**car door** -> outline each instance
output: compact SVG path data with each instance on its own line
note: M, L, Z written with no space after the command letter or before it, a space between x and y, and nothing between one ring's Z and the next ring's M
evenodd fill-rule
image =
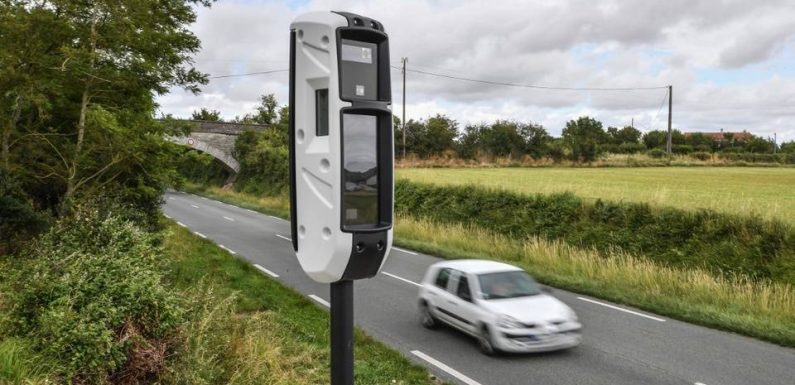
M461 323L461 327L473 334L478 333L479 317L479 311L474 294L473 286L469 275L464 273L457 276L455 291L455 309L457 317Z
M466 277L462 272L455 270L451 270L450 280L448 284L448 290L445 296L445 300L440 305L442 312L448 316L452 325L469 333L472 329L472 322L466 318L462 314L464 311L464 307L463 303L466 302L459 297L457 293L462 276L466 287Z
M450 280L453 270L449 268L440 268L435 274L430 285L427 288L427 299L430 304L436 311L434 312L436 316L446 323L453 324L454 320L449 313L449 307L450 296L448 288L451 283Z

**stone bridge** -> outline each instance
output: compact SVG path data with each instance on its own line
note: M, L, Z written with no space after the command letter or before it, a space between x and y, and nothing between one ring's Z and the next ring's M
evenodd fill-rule
M232 173L230 179L233 179L239 171L240 167L239 163L233 156L233 152L238 135L247 130L262 131L269 127L265 125L199 121L177 121L180 123L185 123L191 126L191 131L189 135L185 136L171 136L166 138L171 142L193 148L197 150L211 155L223 163Z

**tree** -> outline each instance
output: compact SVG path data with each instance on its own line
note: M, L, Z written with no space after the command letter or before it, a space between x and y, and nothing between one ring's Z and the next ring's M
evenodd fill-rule
M466 159L472 159L476 157L479 151L482 151L481 146L481 132L484 128L484 125L466 125L463 131L458 137L456 141L456 150L459 157Z
M525 154L526 144L525 140L522 135L520 124L514 121L498 120L492 124L480 130L481 148L493 156L506 156L519 157Z
M531 155L533 158L538 159L548 154L550 145L552 138L542 125L532 124L524 124L519 127L520 134L525 142L524 153Z
M279 117L278 110L278 103L273 93L260 96L260 105L256 108L256 112L253 116L253 121L257 123L257 124L270 125L277 123Z
M446 151L453 149L454 143L454 139L458 133L458 123L454 120L438 113L436 116L429 118L426 124L426 135L424 143L424 149L425 156L436 156L440 155Z
M626 126L620 129L613 127L609 127L607 130L607 134L609 142L616 145L619 145L627 143L633 143L631 144L639 143L642 133L638 130L631 126Z
M602 127L602 123L593 118L585 116L568 122L562 132L562 136L565 144L570 150L574 159L581 160L589 162L594 160L600 151L599 146L607 142L607 135Z
M219 122L223 120L220 117L220 112L216 110L209 110L203 107L198 111L193 111L191 118L193 120L213 122Z
M666 145L667 139L667 132L659 130L654 130L646 133L642 135L642 140L648 149L652 149L662 147Z
M12 11L14 23L2 27L0 74L25 74L14 81L10 104L5 94L1 111L11 111L10 121L23 126L10 128L21 133L13 149L29 183L29 191L47 204L56 204L62 214L67 211L77 194L97 192L114 186L150 207L158 208L155 202L170 170L165 164L163 137L168 128L154 120L155 97L177 85L195 93L208 78L191 66L190 55L199 51L199 41L187 28L196 18L194 5L210 5L210 0L97 0L89 2L76 0L42 0L34 4L27 1L6 1L2 11L5 18ZM13 28L18 33L45 28L39 33L33 32L25 39L5 39L15 34L5 28ZM19 60L6 61L10 56ZM31 76L39 71L41 76Z
M764 139L757 136L753 136L745 145L746 151L754 153L773 153L774 144L772 140Z

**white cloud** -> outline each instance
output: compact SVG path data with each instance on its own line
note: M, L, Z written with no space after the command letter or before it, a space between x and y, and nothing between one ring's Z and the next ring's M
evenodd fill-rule
M780 70L787 65L770 66L795 51L795 3L788 1L725 1L718 3L706 0L622 1L553 0L529 2L516 0L464 1L443 0L314 1L295 10L280 2L224 1L201 11L193 30L202 41L203 49L195 59L199 69L213 75L243 73L287 68L289 22L299 13L309 10L345 9L381 20L390 36L391 61L396 64L403 55L409 58L409 68L464 77L504 82L554 86L621 87L674 85L674 126L689 130L747 130L766 136L778 131L780 138L795 139L795 85L795 70ZM641 128L660 128L665 125L667 108L660 109L665 90L628 92L593 92L551 91L497 86L408 73L408 117L419 118L444 112L466 124L503 118L543 123L552 133L559 133L565 121L584 113L593 114L607 125L624 125L633 120ZM261 94L274 93L281 102L287 102L287 73L212 80L199 97L177 90L159 100L163 112L184 116L201 107L216 109L229 118L251 111ZM395 112L400 113L400 72L392 71ZM765 76L751 81L743 78L747 67L771 68ZM718 84L698 77L702 72L720 70L724 79Z

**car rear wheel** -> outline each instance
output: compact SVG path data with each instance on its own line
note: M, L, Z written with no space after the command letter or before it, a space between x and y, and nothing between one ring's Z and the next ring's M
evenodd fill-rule
M493 356L498 354L498 351L495 346L490 332L487 326L484 325L481 329L481 333L479 334L478 339L479 347L482 353L489 356Z
M438 327L438 322L431 312L429 305L424 302L420 304L420 321L422 325L426 328L430 329L434 329Z

